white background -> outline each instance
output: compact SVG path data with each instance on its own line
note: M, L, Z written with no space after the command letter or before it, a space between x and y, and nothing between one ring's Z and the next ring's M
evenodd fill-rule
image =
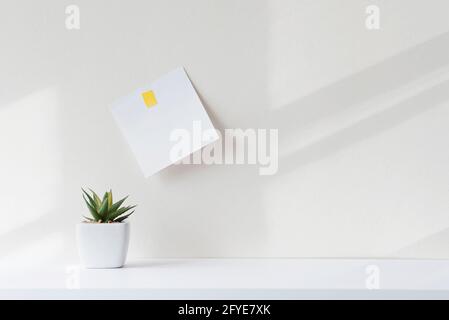
M436 258L449 257L449 101L449 25L447 0L343 1L258 0L62 1L1 1L0 7L0 264L35 263L77 259L74 226L86 212L81 197L80 186L103 190L111 187L117 196L129 194L139 209L131 219L130 257L394 257ZM202 98L214 124L219 128L278 128L280 140L280 170L274 177L259 176L256 166L174 166L146 180L114 122L109 110L111 102L182 64ZM381 30L371 32L365 28L365 7L375 3L381 8ZM81 30L65 29L65 6L76 3L81 9Z

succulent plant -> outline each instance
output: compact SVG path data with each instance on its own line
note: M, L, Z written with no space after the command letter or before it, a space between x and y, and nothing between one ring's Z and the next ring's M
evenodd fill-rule
M106 223L113 223L122 222L131 215L134 211L127 213L130 210L136 207L135 205L131 206L122 206L128 196L120 200L113 204L113 199L112 190L105 193L102 199L92 190L90 189L91 194L82 189L83 194L83 198L90 212L91 217L82 216L86 219L85 222Z

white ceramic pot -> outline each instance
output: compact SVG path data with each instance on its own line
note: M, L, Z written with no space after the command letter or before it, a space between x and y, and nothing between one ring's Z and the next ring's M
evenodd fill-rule
M128 248L130 227L128 222L122 222L120 223L79 223L77 226L77 234L78 248L82 264L87 268L118 268L123 266L125 262Z

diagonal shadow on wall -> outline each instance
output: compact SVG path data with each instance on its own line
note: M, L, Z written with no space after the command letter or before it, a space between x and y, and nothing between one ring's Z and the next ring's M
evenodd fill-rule
M449 242L449 228L445 228L444 230L434 233L420 239L389 254L390 257L397 258L413 258L418 256L421 258L430 258L430 259L442 257L447 257L447 245Z
M285 174L290 172L296 168L319 160L354 144L381 133L398 125L417 115L437 106L443 102L449 100L449 81L445 81L418 95L408 99L399 104L385 110L355 123L349 127L344 128L337 132L321 140L316 143L299 150L288 156L281 159L279 174Z
M428 74L436 71L444 66L449 65L449 31L432 39L409 49L379 63L325 87L305 97L300 98L290 104L281 107L272 112L267 120L271 128L282 128L282 137L331 115L340 113L341 111L356 107L360 104L378 96L384 95L390 91L401 87Z
M280 143L287 138L320 121L339 114L354 111L363 104L371 101L377 97L384 96L393 91L436 72L449 65L449 33L444 33L434 38L342 80L313 93L275 111L268 118L266 127L279 128ZM357 122L350 126L343 128L311 145L298 150L280 159L279 168L279 174L285 174L297 167L320 159L336 152L352 144L380 133L401 123L447 99L448 88L447 83L441 83L388 109Z
M66 225L61 230L60 226L55 226L53 222L64 218L59 210L49 212L32 221L28 222L5 233L0 236L0 259L11 254L16 253L20 254L22 250L46 237L55 233L60 233L62 236L61 240L64 246L67 242L71 242L71 235L74 235L73 225ZM58 258L56 255L52 258Z

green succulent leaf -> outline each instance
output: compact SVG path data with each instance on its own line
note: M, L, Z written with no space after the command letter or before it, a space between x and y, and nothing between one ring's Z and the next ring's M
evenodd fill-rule
M92 197L83 189L82 190L85 196L87 196L87 197L89 200L90 205L94 208L96 208L96 203Z
M115 220L123 214L136 207L137 206L126 206L128 207L123 207L117 210L117 211L110 215L108 219L112 221L117 221Z
M91 205L85 197L83 194L83 197L89 210L91 214L94 219L94 220L98 221L101 220L101 217L95 209Z
M102 202L99 196L91 189L89 189L91 192L93 196L93 198L95 201L97 207L100 207L102 203Z
M116 222L121 222L127 218L135 212L133 210L132 212L126 215L120 217L114 220Z
M110 209L111 212L114 212L119 209L124 202L128 197L127 195L126 197L125 197L112 205Z
M108 200L106 196L102 202L100 207L98 211L98 213L101 217L103 221L106 221L108 210Z
M111 189L108 193L108 208L110 211L113 204L113 200L112 191Z

